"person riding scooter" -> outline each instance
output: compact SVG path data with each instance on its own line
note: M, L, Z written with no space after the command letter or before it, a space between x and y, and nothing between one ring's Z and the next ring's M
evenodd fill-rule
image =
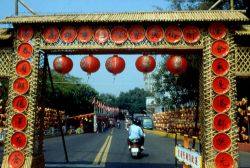
M141 147L139 148L144 149L144 139L145 135L141 127L140 126L140 121L138 120L133 120L133 124L129 127L129 134L128 141L129 149L131 148L131 144L132 142L131 141L135 139L136 139L140 142L137 143L139 143Z
M120 128L120 120L117 120L117 128Z

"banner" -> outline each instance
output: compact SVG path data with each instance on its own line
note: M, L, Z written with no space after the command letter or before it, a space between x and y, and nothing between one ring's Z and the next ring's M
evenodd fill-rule
M199 152L197 152L197 151L182 147L183 146L175 146L175 157L179 160L177 161L183 162L187 165L189 165L193 168L201 168L202 166L202 158Z

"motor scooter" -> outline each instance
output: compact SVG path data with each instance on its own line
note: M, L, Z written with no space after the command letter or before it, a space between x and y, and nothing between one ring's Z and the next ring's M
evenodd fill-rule
M117 128L120 129L120 122L117 123Z
M142 151L144 150L141 148L141 144L140 144L138 139L134 139L130 140L130 150L129 148L131 156L134 158L136 158L140 156Z

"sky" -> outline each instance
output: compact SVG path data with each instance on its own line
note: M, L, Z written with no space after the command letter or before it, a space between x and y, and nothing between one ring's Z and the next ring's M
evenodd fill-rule
M167 8L170 4L164 0L123 0L125 1L117 0L24 0L24 2L30 6L33 11L41 15L50 14L77 13L100 13L107 12L111 13L116 12L133 12L152 11L156 11L155 5L163 8ZM136 88L134 87L144 88L144 78L143 74L136 69L135 64L136 59L143 54L129 55L119 55L125 60L126 64L125 70L121 73L115 76L107 71L105 67L105 63L108 58L112 56L112 54L102 55L95 55L100 61L101 65L99 70L89 76L85 72L81 70L80 65L81 59L88 55L72 55L68 56L73 60L74 67L69 74L77 77L81 78L83 82L87 83L90 85L100 93L109 93L118 96L122 92L128 92L126 91ZM6 17L15 15L15 0L0 0L0 19L2 20ZM19 2L19 15L31 15ZM53 61L56 56L49 56L50 68L53 68ZM155 59L160 60L160 56L158 54ZM5 26L12 26L10 25L0 25L1 27Z

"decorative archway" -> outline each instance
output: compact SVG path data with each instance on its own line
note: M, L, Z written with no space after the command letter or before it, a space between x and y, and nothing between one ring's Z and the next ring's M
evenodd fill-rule
M46 63L43 56L40 51L50 54L63 53L142 53L150 52L165 53L202 53L202 67L200 67L200 99L199 108L201 123L201 142L203 149L202 154L204 167L215 167L214 161L218 155L226 153L235 160L234 167L238 167L238 152L236 140L236 125L234 120L236 89L235 79L237 70L236 53L241 52L234 40L235 31L239 31L243 23L250 20L243 13L236 11L187 11L185 12L165 12L133 13L64 15L40 16L9 17L4 20L0 21L3 24L13 24L13 46L2 47L0 51L1 68L0 75L9 77L10 83L8 106L8 133L6 138L3 163L1 167L8 167L9 163L8 160L18 157L24 159L16 164L23 164L23 167L44 167L44 158L42 149L43 137L42 117L39 117L37 106L41 96L39 89L43 80L41 72L45 71ZM11 119L16 113L22 113L28 120L27 128L19 130L19 134L27 134L27 144L17 147L12 145L11 140L17 129L11 125ZM222 131L213 127L214 123L214 117L219 113L223 113L233 121L230 129ZM228 79L230 84L230 89L222 93L213 91L212 82L217 77L224 77ZM13 86L14 82L21 77L26 79L29 83L29 91L22 93L17 92ZM215 136L219 136L222 134L231 140L230 146L225 147L218 146L211 147L211 143ZM247 72L249 75L249 68Z

